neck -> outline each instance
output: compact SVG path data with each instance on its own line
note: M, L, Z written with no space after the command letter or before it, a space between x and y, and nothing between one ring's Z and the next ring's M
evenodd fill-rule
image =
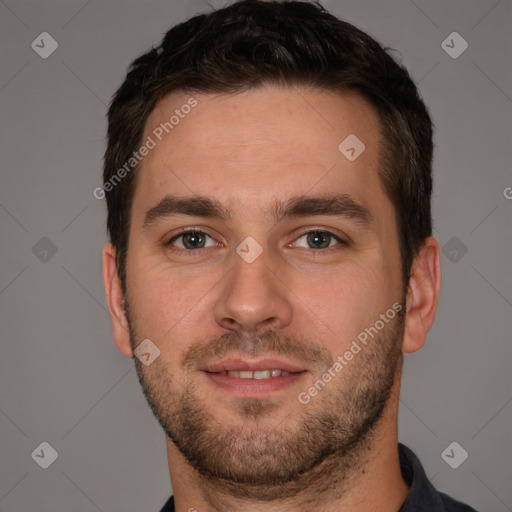
M207 480L196 472L171 441L167 438L167 451L176 509L177 512L195 511L200 512L275 512L297 512L306 509L312 512L368 512L378 510L382 512L396 512L405 500L409 489L401 477L398 453L397 428L399 379L397 379L387 406L381 419L372 433L364 440L348 452L327 458L311 472L302 476L299 480L279 486L281 497L270 499L254 500L254 488L245 493L243 488L236 489L236 485ZM262 489L262 498L266 493Z

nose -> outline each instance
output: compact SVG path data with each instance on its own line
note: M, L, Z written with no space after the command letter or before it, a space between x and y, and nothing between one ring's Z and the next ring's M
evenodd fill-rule
M233 268L225 277L222 283L221 292L214 306L215 321L224 329L256 332L270 328L281 329L289 325L293 315L292 305L289 299L290 293L281 277L277 277L277 271L270 267L268 257L265 250L257 259L250 263L246 262L237 254L233 254Z

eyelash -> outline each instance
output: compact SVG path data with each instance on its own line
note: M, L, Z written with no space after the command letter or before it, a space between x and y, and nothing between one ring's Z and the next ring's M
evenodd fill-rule
M295 240L295 241L311 233L317 233L326 234L335 239L339 243L336 245L349 246L348 242L337 235L327 230L315 228L300 233ZM178 234L173 236L169 241L165 243L165 246L172 246L172 243L178 239L188 234L198 234L205 235L213 239L212 236L198 228L181 228ZM187 249L173 248L172 251L177 254L186 254L190 256L193 253L198 253L195 255L199 255L201 249L205 248L191 249ZM325 252L329 249L331 249L336 246L320 249L308 249L316 255L321 255L318 253Z

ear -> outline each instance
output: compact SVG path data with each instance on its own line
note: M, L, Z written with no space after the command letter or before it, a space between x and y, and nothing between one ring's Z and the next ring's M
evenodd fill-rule
M403 342L403 352L412 353L422 348L426 340L427 333L433 324L437 308L441 284L440 251L439 244L432 236L426 239L412 265L406 300L406 311L405 330Z
M128 357L133 357L133 350L131 346L127 319L124 307L124 296L120 280L118 275L116 259L116 251L114 247L111 243L106 243L103 248L103 282L105 290L112 323L114 341L119 351L124 355Z

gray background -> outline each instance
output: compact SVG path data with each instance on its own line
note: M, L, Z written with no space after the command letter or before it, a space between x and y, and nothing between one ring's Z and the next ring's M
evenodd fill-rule
M204 1L6 1L0 3L0 59L1 163L0 222L2 233L0 291L2 356L0 360L0 511L5 512L157 511L171 492L163 433L143 399L132 361L118 353L113 342L101 278L101 249L105 239L105 204L92 196L93 189L101 184L102 155L105 147L106 105L123 78L129 62L161 39L164 32L177 22L212 8ZM415 450L436 487L485 511L502 512L512 509L512 388L511 384L512 234L510 228L512 175L510 171L512 131L512 1L324 1L324 6L398 51L421 90L436 125L434 217L436 237L444 248L443 263L444 281L438 316L424 349L406 358L400 414L400 440ZM31 42L42 32L49 32L60 46L48 59L42 59L31 47ZM48 469L40 468L30 454L45 440L60 454ZM449 467L440 454L454 440L470 454L458 469ZM440 45L453 30L461 34L470 47L455 60ZM58 251L53 255L48 243L48 238Z

